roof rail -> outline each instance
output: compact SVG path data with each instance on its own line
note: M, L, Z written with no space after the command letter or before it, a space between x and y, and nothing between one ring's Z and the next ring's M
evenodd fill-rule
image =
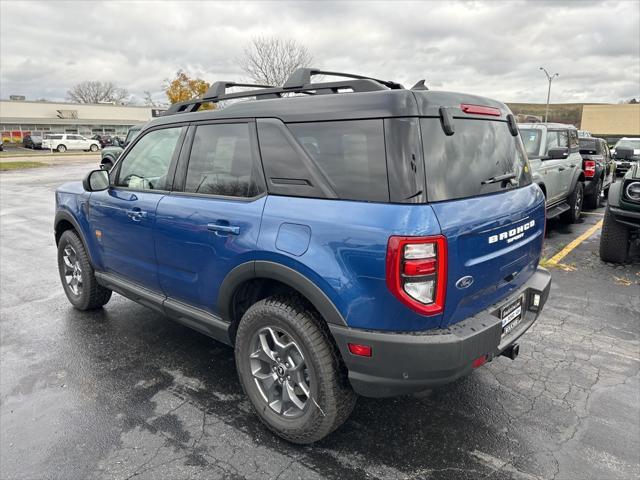
M240 83L225 81L219 81L212 84L210 88L204 94L203 98L213 99L226 94L226 89L233 87L247 87L270 88L275 88L269 85L254 84L244 83Z
M307 68L303 67L295 70L289 77L282 87L285 89L291 89L300 88L307 84L311 83L311 76L318 75L336 76L355 79L368 80L372 80L385 86L391 89L404 89L404 86L398 83L391 81L382 80L370 77L341 72L324 71L316 68Z
M255 97L256 99L279 98L286 94L297 93L316 95L340 93L345 90L351 90L355 92L368 92L391 89L403 89L404 87L398 83L385 81L357 75L321 71L316 69L307 69L301 68L293 72L283 87L278 87L222 81L214 83L201 98L197 98L171 105L164 115L194 112L198 110L203 103L216 103L224 100ZM310 76L318 74L342 76L355 79L333 82L310 83ZM227 88L236 87L259 87L258 89L226 93ZM306 79L306 83L299 84ZM294 79L298 84L294 85Z

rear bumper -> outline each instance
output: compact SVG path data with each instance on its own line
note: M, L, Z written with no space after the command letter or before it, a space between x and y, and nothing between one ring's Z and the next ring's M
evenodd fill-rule
M348 371L351 385L358 394L370 397L387 397L416 392L445 384L470 373L474 360L486 354L490 360L514 343L536 320L548 297L551 281L549 271L539 267L525 285L494 306L448 328L416 333L395 333L363 330L333 325L329 325L340 350ZM524 294L524 313L520 324L502 339L502 322L498 316L499 307ZM349 352L348 343L368 345L372 348L372 357L355 356ZM533 293L539 293L541 297L539 306L535 311L531 304Z

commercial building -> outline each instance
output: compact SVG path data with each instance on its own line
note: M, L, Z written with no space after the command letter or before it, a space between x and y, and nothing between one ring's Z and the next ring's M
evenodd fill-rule
M95 134L103 134L124 137L131 126L149 121L152 117L160 115L162 110L150 107L130 106L125 106L110 104L79 104L75 103L13 100L0 100L0 131L3 142L20 143L24 135L32 133L74 133L89 137Z
M582 112L581 128L590 132L593 136L597 136L605 138L617 138L625 136L630 137L640 137L640 104L618 104L616 105L584 105Z

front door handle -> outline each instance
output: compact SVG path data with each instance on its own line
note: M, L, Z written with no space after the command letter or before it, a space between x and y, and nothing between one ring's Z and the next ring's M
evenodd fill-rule
M240 234L240 228L239 226L219 224L217 223L209 223L206 228L210 231L216 232L216 234L222 233L226 233L236 235Z
M142 218L146 218L147 214L148 213L136 207L132 209L126 211L128 217L132 220L137 222L141 220Z

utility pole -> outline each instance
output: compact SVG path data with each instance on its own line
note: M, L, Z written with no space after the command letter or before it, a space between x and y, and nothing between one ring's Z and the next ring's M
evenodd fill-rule
M545 123L548 121L548 117L549 105L550 97L551 85L554 78L559 76L559 73L555 73L551 76L548 72L544 67L540 67L539 69L543 71L545 74L548 80L548 91L546 104Z

